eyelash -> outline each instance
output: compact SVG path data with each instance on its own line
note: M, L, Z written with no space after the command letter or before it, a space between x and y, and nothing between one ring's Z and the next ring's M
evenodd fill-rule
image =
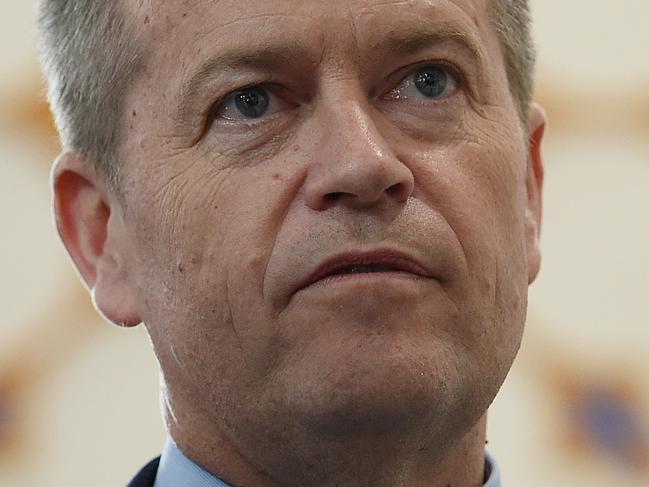
M277 91L277 85L264 81L247 84L234 90L221 97L211 105L211 107L208 112L208 116L211 118L216 118L216 114L222 110L225 103L236 95L237 93L254 88L261 88L274 98L278 98L278 96L275 92Z
M462 71L452 63L445 60L434 60L411 65L398 71L389 78L392 79L397 78L395 82L390 81L387 83L391 88L375 98L387 102L398 101L399 99L388 94L392 93L410 77L415 75L417 71L427 67L440 68L449 75L454 84L453 92L438 99L432 99L425 101L414 101L407 98L401 98L412 104L423 105L446 103L458 92L466 90L466 81ZM269 94L269 98L277 100L284 104L292 104L277 93L279 84L261 81L242 86L228 93L212 104L207 114L207 125L204 132L209 131L212 125L219 120L218 113L223 110L223 105L239 92L256 87L263 89ZM221 118L219 123L223 125L252 127L262 124L283 110L281 109L267 116L263 115L258 119L249 118L244 121L235 121Z
M455 63L442 59L438 59L434 61L427 61L412 65L398 71L390 78L398 81L386 83L392 87L376 99L386 103L391 103L398 101L417 107L423 107L433 105L440 107L449 106L454 100L458 94L466 94L470 91L470 86L463 72ZM393 95L397 88L418 72L425 68L437 68L443 70L449 77L453 85L453 90L449 93L438 98L433 98L425 100L417 99L401 98Z

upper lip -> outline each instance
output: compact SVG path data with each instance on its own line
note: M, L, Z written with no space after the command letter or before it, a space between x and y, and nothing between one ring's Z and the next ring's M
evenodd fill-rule
M351 252L341 253L325 260L315 268L315 269L300 285L299 289L303 289L319 280L331 275L344 268L356 265L377 265L386 266L397 272L406 272L430 278L430 274L424 266L414 257L404 252L392 249L379 249L368 252Z

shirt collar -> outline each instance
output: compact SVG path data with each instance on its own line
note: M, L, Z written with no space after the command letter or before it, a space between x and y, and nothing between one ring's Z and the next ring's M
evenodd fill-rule
M221 480L215 477L193 462L181 452L170 437L169 437L162 453L155 482L153 487L175 487L179 486L190 487L231 487Z
M154 487L176 487L180 485L187 487L232 487L223 481L215 477L187 458L178 448L169 436L162 454ZM483 487L500 487L500 473L497 465L491 456L485 452L485 482Z

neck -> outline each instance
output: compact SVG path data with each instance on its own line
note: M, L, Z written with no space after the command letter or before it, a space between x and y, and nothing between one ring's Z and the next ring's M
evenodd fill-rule
M167 415L169 432L180 449L186 456L206 470L232 485L251 487L286 487L316 485L326 487L343 485L347 487L365 486L478 487L483 486L484 452L486 429L486 415L481 418L455 441L445 444L434 439L422 439L420 435L369 435L362 437L316 438L307 434L297 435L290 431L281 437L266 438L258 433L255 445L244 444L235 440L205 416L198 415L178 416L178 410L174 408L175 416Z

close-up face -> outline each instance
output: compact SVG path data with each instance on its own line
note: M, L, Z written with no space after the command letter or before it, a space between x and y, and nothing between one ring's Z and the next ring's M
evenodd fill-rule
M494 398L518 350L525 318L528 285L538 271L534 200L539 184L531 173L527 120L522 122L510 90L501 47L486 0L338 1L273 0L264 2L188 0L180 2L148 2L129 13L144 51L144 66L127 93L119 180L123 194L123 245L132 299L149 332L161 366L171 410L180 397L213 420L236 446L252 444L261 424L270 437L281 438L287 426L280 418L290 417L293 425L335 435L337 427L362 429L377 424L428 424L430 432L443 431L443 423L476 422Z

